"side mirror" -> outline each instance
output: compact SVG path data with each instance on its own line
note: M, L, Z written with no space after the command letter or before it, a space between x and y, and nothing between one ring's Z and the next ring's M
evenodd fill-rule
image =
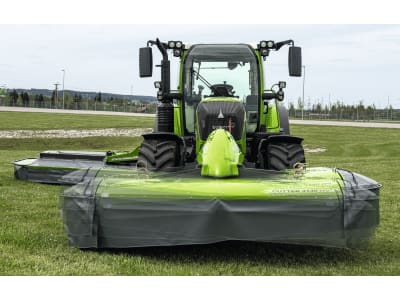
M289 49L288 62L289 70L289 74L290 76L301 77L302 75L302 60L301 47L291 46Z
M152 77L153 65L152 47L145 47L139 49L139 69L140 77Z

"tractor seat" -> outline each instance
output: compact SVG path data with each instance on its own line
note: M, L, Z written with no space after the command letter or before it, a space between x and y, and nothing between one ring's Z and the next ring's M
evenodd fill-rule
M230 97L234 97L233 85L223 84L215 84L211 86L211 91L213 92L213 96Z

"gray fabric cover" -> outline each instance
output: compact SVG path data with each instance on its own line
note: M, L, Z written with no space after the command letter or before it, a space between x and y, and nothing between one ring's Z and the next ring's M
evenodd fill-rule
M14 175L16 179L18 179L32 182L54 184L65 184L63 177L77 170L83 170L82 176L89 169L94 168L98 169L104 167L105 163L102 161L89 160L73 159L45 158L40 158L38 159L27 159L19 160L14 162ZM69 177L69 184L75 184L81 181L83 177L77 177L77 172L73 182Z
M71 245L80 248L121 248L155 246L164 246L211 243L232 240L272 242L350 248L364 246L371 237L379 223L379 194L380 184L362 175L342 170L337 170L346 182L341 201L317 201L313 199L302 201L259 201L241 200L229 201L218 199L203 200L139 199L132 195L129 199L113 198L107 194L99 195L95 193L103 179L98 170L87 170L83 177L82 172L76 176L84 179L78 184L65 189L62 194L61 210L68 239Z

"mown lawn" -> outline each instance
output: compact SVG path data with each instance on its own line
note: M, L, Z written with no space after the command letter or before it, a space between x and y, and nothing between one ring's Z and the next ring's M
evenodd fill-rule
M327 166L347 168L371 177L385 185L381 194L381 224L368 248L357 250L333 249L317 247L280 245L256 243L224 243L202 246L168 247L112 251L82 251L69 246L65 236L59 210L60 187L22 182L13 179L13 160L26 157L36 157L40 151L48 149L122 150L131 149L140 142L140 138L99 137L79 139L0 139L0 275L400 275L400 183L398 179L400 164L400 130L339 127L292 126L292 133L306 138L304 143L311 147L325 147L328 151L320 153L307 153L307 159L310 166ZM71 128L81 121L91 127L80 126L75 128L128 127L145 124L144 118L131 118L122 121L117 117L110 117L107 122L98 123L98 116L87 116L67 115L71 122L61 122L57 128ZM37 118L28 119L32 128L46 128L58 120L49 121L46 114L41 116L45 119ZM5 127L0 115L0 129L16 128L21 115L14 116L14 127ZM143 127L151 127L151 120Z
M141 117L139 118L128 116L96 115L78 115L74 114L48 113L12 112L0 112L0 130L13 130L24 129L39 130L62 129L88 129L111 128L122 128L153 127L154 119L153 117Z

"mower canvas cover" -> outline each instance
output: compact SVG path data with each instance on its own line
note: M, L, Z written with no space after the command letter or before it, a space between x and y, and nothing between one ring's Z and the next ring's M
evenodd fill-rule
M117 248L203 244L232 240L269 242L350 248L363 246L372 235L379 222L379 206L378 201L380 184L362 175L343 170L323 168L311 168L300 174L296 172L281 172L243 168L239 177L223 179L201 177L199 168L187 168L180 171L172 172L149 172L144 170L128 171L106 168L98 170L93 169L69 174L63 181L76 182L77 178L84 178L79 184L66 187L62 194L62 212L66 232L71 245L80 248Z

